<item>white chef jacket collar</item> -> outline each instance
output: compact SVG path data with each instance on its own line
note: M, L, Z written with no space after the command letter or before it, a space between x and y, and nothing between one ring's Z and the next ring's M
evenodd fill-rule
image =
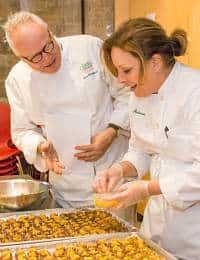
M59 70L61 69L62 70L64 63L72 63L69 55L69 50L67 42L65 42L64 43L63 38L56 38L56 40L58 43L60 47L61 51L61 66Z
M63 43L63 38L56 38L56 40L58 43L60 47L61 52L61 56L62 60L64 59L66 59L64 60L69 59L69 54L68 50L67 45L64 41Z
M60 48L61 52L62 53L64 49L63 45L60 38L55 37L55 39L57 42Z
M158 92L159 97L160 96L164 96L168 94L167 93L171 92L173 87L174 87L175 78L177 77L178 72L180 68L180 63L178 62L176 62L173 67L170 73L164 82L161 86L161 87Z

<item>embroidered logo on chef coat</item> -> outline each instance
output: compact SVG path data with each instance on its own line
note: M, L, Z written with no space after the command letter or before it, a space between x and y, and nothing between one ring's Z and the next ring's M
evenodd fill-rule
M92 63L93 62L88 61L85 63L81 64L80 68L80 72L81 71L83 75L83 79L85 79L92 75L97 74L98 71L96 70L95 69Z

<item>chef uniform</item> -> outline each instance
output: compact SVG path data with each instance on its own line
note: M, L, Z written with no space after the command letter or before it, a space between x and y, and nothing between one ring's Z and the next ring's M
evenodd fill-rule
M52 183L54 195L57 202L64 207L77 206L82 206L91 204L92 198L92 192L91 183L94 177L95 172L109 167L116 161L120 160L128 148L128 139L126 134L118 136L100 159L94 163L77 160L74 155L77 151L73 148L77 145L90 144L91 137L107 128L109 123L119 126L127 132L129 128L128 109L129 91L121 86L102 68L100 57L100 49L102 44L101 40L95 37L83 35L79 35L56 39L60 45L62 58L61 65L58 71L52 74L47 74L34 70L22 61L16 64L10 72L6 81L6 89L8 98L11 105L12 129L12 138L17 147L22 150L27 161L41 171L47 170L41 157L37 152L37 145L46 138L52 142L58 154L60 161L67 167L61 176L57 174L50 172L50 182Z
M130 103L130 121L132 132L129 150L123 160L129 160L136 168L140 179L150 169L151 179L158 180L163 195L151 196L144 213L144 217L141 229L141 233L148 238L152 239L181 259L196 260L200 259L200 151L200 71L188 67L182 64L177 62L174 66L170 74L161 87L158 93L155 93L148 97L138 98L133 93Z

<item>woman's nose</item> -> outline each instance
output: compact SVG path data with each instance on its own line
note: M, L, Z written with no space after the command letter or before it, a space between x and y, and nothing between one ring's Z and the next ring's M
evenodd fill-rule
M119 83L124 83L122 84L126 83L126 78L123 76L119 74L118 75L118 79Z

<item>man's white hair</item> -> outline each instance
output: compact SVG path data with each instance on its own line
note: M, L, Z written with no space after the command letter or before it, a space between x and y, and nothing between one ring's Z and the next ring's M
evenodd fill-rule
M14 45L14 43L12 39L12 33L19 25L23 25L27 23L32 22L39 24L45 27L45 28L49 28L48 27L47 23L38 16L32 13L24 11L20 11L9 16L7 21L4 25L3 27L5 31L6 40L8 43L13 52L17 55L19 55L18 51L17 50Z

